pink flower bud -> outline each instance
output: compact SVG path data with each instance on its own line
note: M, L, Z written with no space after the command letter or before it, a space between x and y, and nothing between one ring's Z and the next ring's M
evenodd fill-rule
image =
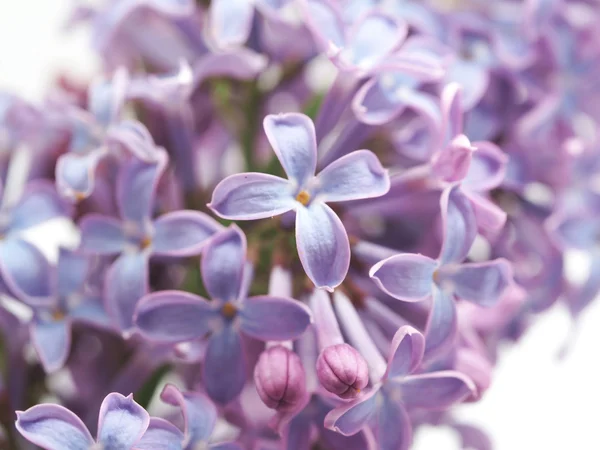
M369 379L368 367L366 362L359 352L350 345L344 343L330 346L324 349L319 356L317 360L316 366L318 378L323 387L328 391L335 394L344 399L351 399L357 396L360 391L365 388L368 383Z
M279 345L266 349L260 356L254 370L254 380L259 396L267 407L280 411L289 411L294 409L303 398L306 393L306 386L305 373L300 359L297 354L285 347Z

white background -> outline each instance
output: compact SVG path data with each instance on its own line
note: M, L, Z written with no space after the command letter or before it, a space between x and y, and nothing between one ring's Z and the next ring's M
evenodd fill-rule
M542 316L528 332L516 348L503 349L492 387L480 403L461 406L458 410L458 417L484 427L493 438L496 450L600 450L600 364L600 302L591 307L581 320L579 336L574 348L564 360L558 360L557 355L569 332L570 322L563 307L558 305ZM74 1L65 0L0 0L0 89L12 90L33 101L39 101L54 75L64 69L85 81L97 68L97 62L88 46L88 35L82 30L66 35L60 30ZM420 430L416 437L415 450L454 450L460 448L457 437L449 430L428 427Z

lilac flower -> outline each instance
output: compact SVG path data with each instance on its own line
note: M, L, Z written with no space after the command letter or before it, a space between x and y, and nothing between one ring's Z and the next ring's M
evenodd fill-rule
M208 32L211 39L219 49L225 50L241 46L248 40L251 32L255 15L255 10L258 10L267 15L274 15L276 11L289 7L293 4L292 0L216 0L210 4L208 19Z
M368 426L374 434L379 448L383 450L405 450L409 448L412 440L412 426L408 411L415 409L442 410L465 399L475 388L471 380L457 371L444 371L419 374L425 347L424 338L417 330L409 326L402 327L394 334L388 359L386 364L378 352L348 299L339 295L336 299L336 309L343 318L346 330L352 329L352 334L357 341L356 345L363 348L362 352L370 363L372 387L350 402L334 409L325 417L325 426L346 436L355 434ZM365 350L369 348L375 350L367 354Z
M297 341L297 350L305 369L308 394L305 406L279 418L278 429L282 436L282 442L285 448L299 450L309 450L313 442L323 442L326 448L334 450L362 450L366 448L372 448L373 444L372 439L367 432L360 432L352 436L345 436L327 429L323 426L326 415L336 406L342 402L326 392L321 388L316 370L317 352L317 347L313 330L309 330Z
M87 22L105 77L81 86L63 75L39 106L0 92L0 178L6 191L0 204L0 295L0 331L6 346L0 365L9 369L0 404L0 418L49 394L67 406L39 405L18 414L17 428L33 446L52 449L195 450L201 449L298 450L408 450L414 427L449 426L459 433L464 445L489 449L491 442L478 430L455 420L452 406L461 401L474 403L490 388L498 348L515 343L539 313L561 298L569 307L574 323L600 290L598 159L600 16L591 2L550 0L449 2L404 0L107 0L95 6L77 6L69 24ZM38 236L38 225L66 226L72 213L77 217L82 253L61 250L55 269L30 241L51 252L55 235ZM135 392L142 406L151 400L164 374L186 386L186 392L167 384L160 397L178 410L172 415L150 418L138 403L115 392ZM573 249L590 257L589 271L580 281L564 271ZM227 220L280 218L224 227L201 212L212 192L211 210ZM221 425L237 428L236 442L220 443ZM97 441L90 436L105 393ZM27 353L36 350L46 377ZM202 253L200 273L191 257ZM73 212L55 193L74 202Z
M346 399L351 399L357 396L360 391L365 388L368 383L368 370L367 363L357 350L345 343L330 302L329 296L321 290L316 290L311 297L311 305L315 319L315 329L318 337L320 352L316 362L317 376L322 386L328 391Z
M71 134L69 152L60 157L56 165L56 181L58 191L67 198L73 200L82 200L91 194L95 186L94 179L96 168L108 151L103 142L107 128L116 123L123 105L128 77L127 71L121 70L116 72L111 82L98 82L90 87L88 94L90 106L90 113L75 107L71 107L67 114L69 124L71 128Z
M353 109L358 119L365 123L376 125L387 123L396 118L408 108L415 110L433 123L431 128L437 127L438 112L437 99L431 95L421 91L420 88L423 84L440 80L444 73L441 57L436 54L434 49L435 43L419 38L410 38L397 53L378 68L376 74L359 89L353 100Z
M292 299L268 296L247 297L246 246L245 236L237 227L233 226L213 237L203 254L201 270L205 286L212 298L211 303L199 296L176 291L166 291L150 294L138 304L135 323L145 338L159 342L174 343L199 339L210 333L203 369L203 379L207 393L215 401L224 404L229 402L239 395L246 381L246 361L240 332L259 340L285 340L297 338L304 332L311 322L311 315L306 307Z
M22 233L53 218L70 216L71 212L69 206L59 198L54 188L50 183L43 181L35 181L28 183L23 193L14 204L5 194L3 203L0 209L0 277L8 289L18 298L35 302L51 295L50 267L45 257L35 246L23 239ZM0 195L2 195L2 187L0 183Z
M489 232L497 232L506 223L506 213L486 197L487 193L500 185L505 175L507 158L497 146L490 142L477 142L472 144L463 133L463 117L461 88L456 84L449 84L443 90L441 100L441 115L439 125L439 151L432 156L431 163L431 169L432 175L447 183L461 182L462 191L469 199L475 215L479 229Z
M50 372L58 370L63 366L69 354L71 343L71 327L74 320L110 329L110 319L104 309L99 295L85 291L84 287L89 273L89 262L87 258L61 248L56 272L54 293L41 304L33 304L34 315L30 327L31 340L39 356L45 371Z
M126 397L118 393L109 393L101 404L99 415L97 440L93 439L90 433L79 417L69 410L60 405L50 404L42 404L36 405L23 412L18 410L16 425L18 431L29 441L47 450L88 450L92 448L99 448L129 450L136 448L149 424L150 418L147 412L137 403L133 399L131 394Z
M305 0L303 5L305 9L306 23L313 35L317 45L332 61L341 70L353 73L360 77L368 73L388 58L391 53L397 49L406 37L408 31L405 23L389 15L375 11L367 13L361 17L350 27L344 24L341 12L338 7L328 0Z
M92 45L102 56L109 69L114 70L118 67L134 68L137 61L141 58L160 70L174 70L182 60L193 61L205 48L202 42L200 28L194 19L195 5L192 0L127 0L116 2L109 2L105 7L90 11L86 18L92 23ZM196 29L189 27L192 23Z
M579 287L568 292L567 303L572 314L577 317L581 312L597 295L600 290L600 252L598 248L598 238L600 234L600 221L596 212L592 210L574 212L562 214L558 213L547 220L547 226L557 243L564 249L574 249L586 252L590 255L589 271L587 278Z
M216 186L209 207L221 217L237 220L250 220L270 217L292 210L296 211L296 238L299 256L306 273L316 286L332 290L344 280L349 266L350 252L347 234L340 219L326 203L378 197L389 191L389 177L374 154L367 150L357 150L332 163L315 176L317 152L314 126L308 117L299 114L268 115L264 121L265 132L277 156L288 176L288 180L271 175L256 173L243 173L230 176Z
M271 345L260 355L254 370L254 381L259 395L267 407L284 412L297 409L299 403L303 401L306 395L305 376L300 357L285 345Z
M145 450L194 450L200 448L219 450L241 450L240 446L233 442L213 444L208 444L218 417L217 410L213 403L203 394L194 392L182 392L173 385L167 383L161 394L161 399L169 404L180 408L184 423L184 432L167 421L159 418L151 418L148 428L143 437L138 444L139 448Z
M439 257L435 260L419 254L399 254L383 260L372 267L369 273L380 288L393 297L406 301L417 301L432 298L432 306L427 326L426 352L429 359L438 354L451 344L456 331L456 312L453 298L455 297L485 306L491 306L495 304L512 280L512 271L509 262L503 259L480 263L460 263L465 259L476 234L475 217L467 199L458 187L450 187L442 193L441 204L444 238Z
M117 199L122 221L109 217L96 214L87 215L80 222L82 235L81 250L91 254L111 255L118 254L119 256L106 273L104 293L107 309L120 329L125 332L131 330L133 323L133 314L136 303L148 291L148 261L151 256L181 257L198 254L207 241L219 228L218 224L202 213L193 211L178 211L166 214L153 221L152 216L156 187L167 161L164 152L157 163L149 163L134 159L127 162L121 168L117 185Z

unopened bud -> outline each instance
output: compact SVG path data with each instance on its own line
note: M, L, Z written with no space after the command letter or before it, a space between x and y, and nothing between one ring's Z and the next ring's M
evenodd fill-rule
M360 391L365 388L369 380L369 373L367 364L365 360L356 349L345 343L330 346L324 349L319 356L317 360L316 366L318 378L323 387L328 391L344 399L351 399L357 396Z
M306 386L305 373L300 359L297 354L285 347L279 345L266 349L260 356L254 370L254 379L258 394L267 407L280 411L289 411L294 409L302 400L306 392Z

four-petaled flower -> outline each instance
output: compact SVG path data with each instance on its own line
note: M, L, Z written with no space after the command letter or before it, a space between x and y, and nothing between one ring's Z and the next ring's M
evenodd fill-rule
M293 299L270 296L247 297L250 276L246 260L246 240L244 234L234 225L213 237L203 253L201 270L205 288L212 298L210 302L199 296L178 291L164 291L150 294L141 300L136 311L135 323L143 336L150 340L167 343L183 342L201 338L210 333L203 367L204 385L210 397L221 404L227 403L239 395L247 379L246 359L240 332L251 337L265 341L294 339L300 336L310 324L312 319L309 308Z
M140 441L150 422L149 414L137 403L133 399L132 394L126 397L118 393L109 393L101 404L99 415L97 440L93 439L89 431L79 417L69 410L62 406L54 404L44 404L36 405L23 412L17 412L16 428L27 440L47 450L90 450L94 449L115 450L133 450Z
M423 358L425 345L423 336L411 326L404 326L397 331L392 341L386 371L379 379L373 380L373 387L352 401L331 411L325 418L325 426L346 436L355 434L369 425L375 434L379 450L407 450L412 442L412 424L406 409L421 408L431 410L443 410L465 399L476 389L472 381L458 371L443 371L427 373L418 373Z
M433 302L427 325L426 355L428 359L432 359L451 344L456 332L456 309L453 298L455 297L484 306L491 306L495 304L512 281L512 270L508 261L501 259L480 263L461 263L466 257L477 233L476 220L469 201L456 185L445 190L442 195L441 204L444 237L440 255L437 260L418 254L398 254L382 260L371 268L370 275L383 291L394 297L406 301L417 301L432 298Z
M43 302L31 303L33 311L33 318L30 324L31 339L46 372L52 372L61 368L68 357L71 346L71 327L73 321L82 322L95 326L110 328L112 323L105 311L99 294L86 290L85 285L88 278L90 264L87 257L61 248L56 271L56 286L52 296L46 298Z
M156 164L133 159L123 165L117 184L117 200L122 222L112 217L95 214L86 215L80 222L82 235L81 242L81 251L92 254L111 255L120 255L107 271L104 294L108 313L112 316L121 330L125 332L131 330L133 323L133 313L138 300L148 292L148 261L151 256L181 257L199 254L208 240L221 226L202 212L183 210L165 214L155 220L151 219L156 188L167 161L166 153L161 152Z
M243 173L230 176L216 186L209 207L218 215L224 218L238 220L249 220L272 217L292 210L296 211L296 238L299 257L307 274L317 287L325 288L331 291L343 281L349 268L350 254L349 240L342 221L326 203L339 202L378 197L388 192L390 183L388 174L374 154L367 150L357 150L333 162L315 176L317 161L317 149L314 125L308 117L301 114L268 115L264 121L265 132L288 177L287 180L276 176L260 173Z

